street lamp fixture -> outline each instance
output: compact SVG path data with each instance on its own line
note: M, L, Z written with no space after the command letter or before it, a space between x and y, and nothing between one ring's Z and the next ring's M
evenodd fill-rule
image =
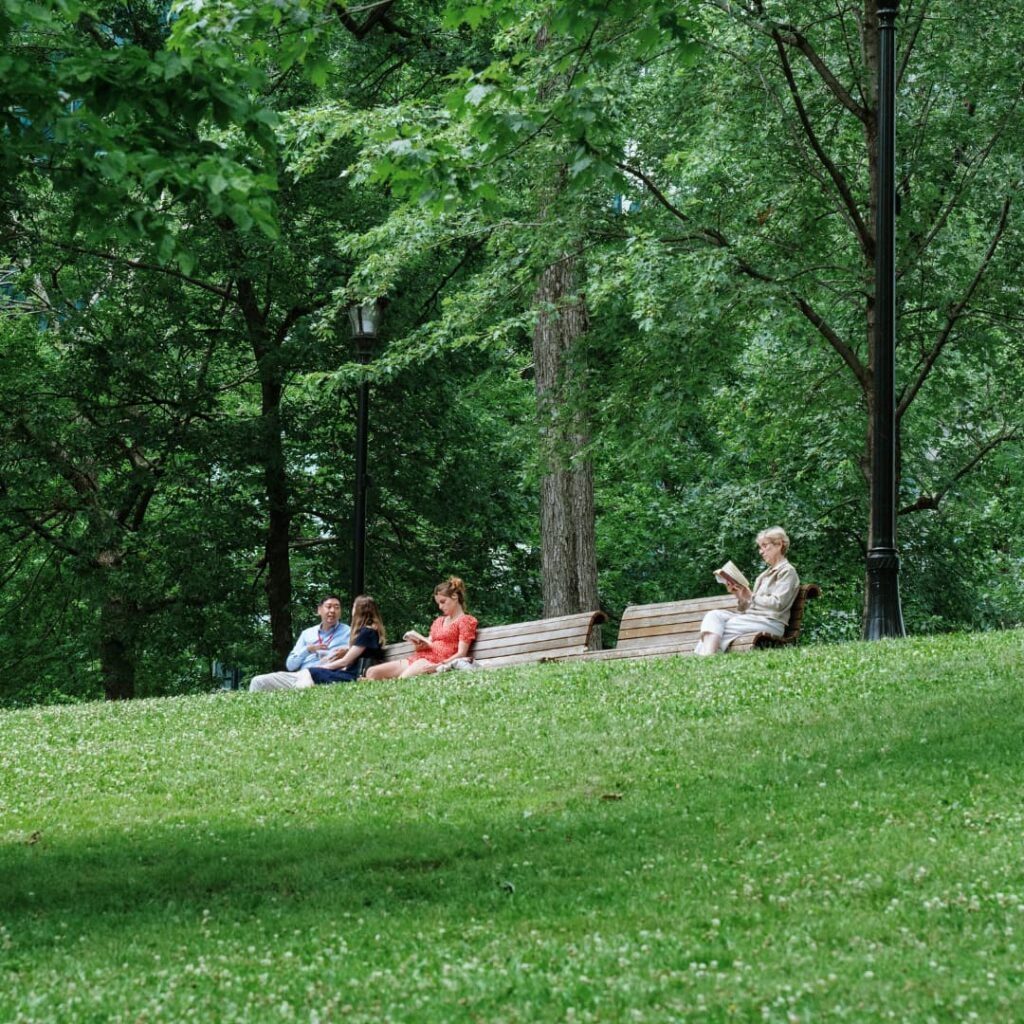
M365 569L366 497L368 482L366 469L367 463L369 399L369 384L365 378L359 383L356 443L356 459L353 531L353 562L352 593L354 597L364 593ZM350 305L348 310L357 359L361 365L366 365L370 362L377 337L383 307L380 301Z
M348 310L353 338L356 342L358 351L360 341L368 342L371 347L378 333L383 307L380 301L376 301L351 305Z
M878 92L877 149L878 197L877 205L874 346L872 408L871 494L868 548L866 563L866 591L865 640L905 636L899 590L899 557L895 543L896 486L895 353L895 84L894 35L898 0L880 0L878 7Z

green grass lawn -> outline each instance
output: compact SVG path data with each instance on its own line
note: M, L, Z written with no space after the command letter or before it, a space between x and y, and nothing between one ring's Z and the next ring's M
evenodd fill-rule
M1010 1021L1024 1019L1024 633L797 649L734 657L531 668L283 694L231 694L0 713L0 1021L778 1021Z

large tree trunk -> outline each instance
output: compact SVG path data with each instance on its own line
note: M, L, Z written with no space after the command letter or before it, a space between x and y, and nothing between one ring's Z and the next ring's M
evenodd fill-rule
M598 609L597 569L592 465L585 453L590 434L584 402L585 378L578 342L585 336L588 326L587 306L578 282L579 267L576 255L567 253L543 270L533 302L540 314L532 337L541 450L542 474L540 493L543 615L550 617ZM550 37L545 25L537 33L535 43L539 52L546 48ZM540 95L545 98L557 88L560 80L554 77L541 86ZM565 165L558 168L556 193L564 182ZM600 647L600 631L593 630L591 646Z
M268 519L265 554L268 575L266 591L270 618L273 658L276 665L282 668L294 642L291 611L290 532L291 508L280 415L283 390L280 353L260 307L251 281L241 277L238 281L238 295L256 362L261 386L260 450L268 508Z
M587 309L578 287L576 258L569 255L544 270L534 300L541 311L533 336L535 378L544 470L541 483L541 537L544 616L549 617L597 609L598 599L592 464L585 454L589 435L583 399L585 384L577 343L587 331Z
M121 598L107 598L102 605L100 617L100 636L99 649L101 672L106 700L131 700L135 691L134 639L136 624L132 611Z

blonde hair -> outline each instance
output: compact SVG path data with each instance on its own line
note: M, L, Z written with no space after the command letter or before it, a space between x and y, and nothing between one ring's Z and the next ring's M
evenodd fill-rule
M783 555L787 554L790 544L790 540L786 532L780 527L774 526L763 530L756 536L756 542L759 543L763 540L777 542L781 544Z
M466 595L465 586L462 580L454 576L450 576L447 580L440 583L434 588L434 595L440 594L444 596L456 599L464 611L466 610Z
M351 634L353 641L362 627L369 627L377 631L381 648L386 644L386 633L379 610L374 598L366 594L355 597L352 609Z

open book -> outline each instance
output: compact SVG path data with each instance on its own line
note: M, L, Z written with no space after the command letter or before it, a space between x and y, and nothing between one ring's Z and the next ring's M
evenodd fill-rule
M717 581L724 585L728 582L731 582L749 590L751 585L740 569L730 560L725 563L722 567L714 571L714 576Z
M431 641L426 637L414 630L409 630L403 635L403 639L414 644L416 647L425 646L431 646Z

